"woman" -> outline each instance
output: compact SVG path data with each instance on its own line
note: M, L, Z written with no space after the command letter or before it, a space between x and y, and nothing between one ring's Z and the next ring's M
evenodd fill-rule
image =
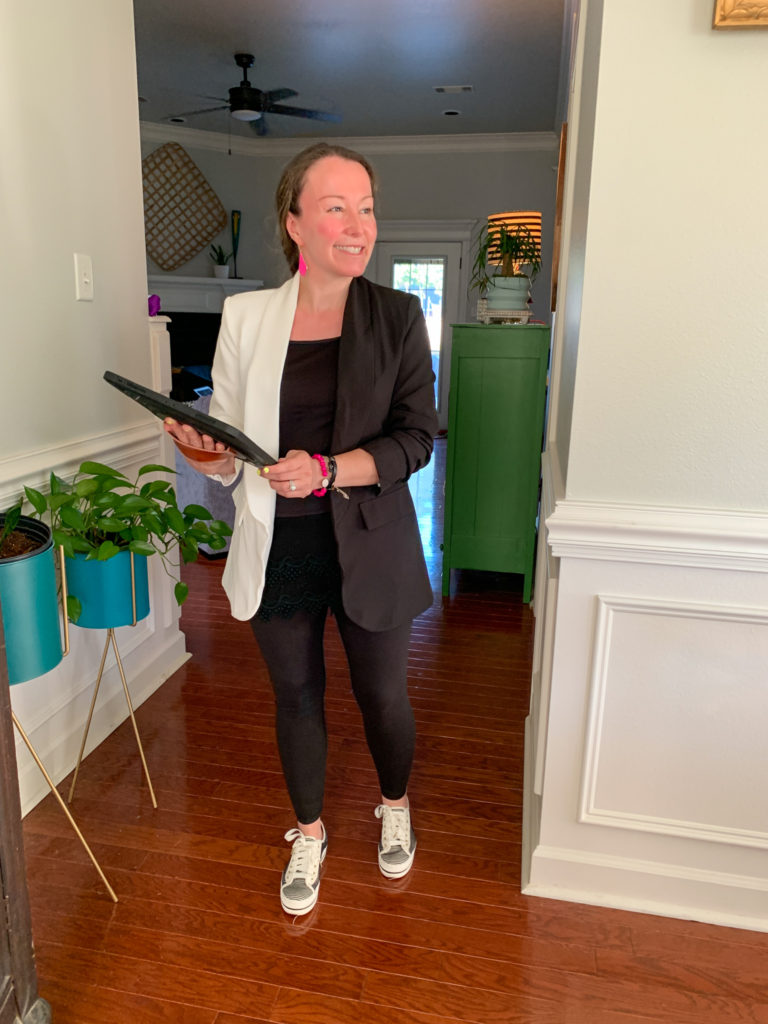
M398 878L410 871L416 846L406 795L416 733L405 680L412 619L430 605L432 596L407 479L429 461L435 429L434 378L425 323L417 298L367 282L363 277L376 237L374 172L363 156L343 148L319 143L298 154L285 168L276 193L281 242L294 277L278 289L236 295L226 300L213 368L212 414L243 430L268 451L281 453L277 463L261 472L246 464L235 492L236 521L223 581L235 617L250 620L275 690L278 749L298 826L285 834L294 847L281 880L281 903L288 914L306 914L316 903L328 838L321 818L327 745L324 712L323 632L328 609L336 617L382 794L375 812L383 823L377 862L385 877ZM237 469L232 455L192 429L169 421L165 425L195 468L233 483ZM195 448L221 452L212 462L196 461Z

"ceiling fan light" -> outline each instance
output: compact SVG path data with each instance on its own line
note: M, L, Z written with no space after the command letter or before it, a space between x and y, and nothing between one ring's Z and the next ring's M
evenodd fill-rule
M248 122L259 120L262 116L261 112L247 109L237 109L231 111L231 116L239 121Z

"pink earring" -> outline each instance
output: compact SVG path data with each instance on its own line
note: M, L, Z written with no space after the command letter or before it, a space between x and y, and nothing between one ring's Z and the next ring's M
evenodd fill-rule
M307 265L302 252L299 253L298 270L299 274L303 277L307 274Z

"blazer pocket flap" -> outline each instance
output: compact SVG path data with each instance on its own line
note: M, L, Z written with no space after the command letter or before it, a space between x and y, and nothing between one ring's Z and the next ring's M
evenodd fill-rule
M397 489L367 500L360 503L359 508L365 526L368 530L372 530L397 520L411 515L413 511L413 506L407 485Z

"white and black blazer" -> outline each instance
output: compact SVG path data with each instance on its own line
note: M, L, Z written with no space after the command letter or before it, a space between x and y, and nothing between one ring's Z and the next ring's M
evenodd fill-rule
M350 501L335 492L329 496L342 573L342 597L345 611L355 623L373 632L391 629L418 615L431 604L432 596L412 500L406 482L411 474L429 462L437 423L434 401L434 382L428 336L418 298L356 278L351 283L343 318L339 352L336 407L331 448L334 455L360 447L370 452L377 466L379 485L349 488ZM234 295L226 300L212 371L213 389L210 413L244 431L269 453L278 453L280 384L298 297L299 278L297 274L280 288ZM234 495L236 514L234 532L223 579L234 617L249 620L259 607L273 528L275 493L253 467L246 465Z

